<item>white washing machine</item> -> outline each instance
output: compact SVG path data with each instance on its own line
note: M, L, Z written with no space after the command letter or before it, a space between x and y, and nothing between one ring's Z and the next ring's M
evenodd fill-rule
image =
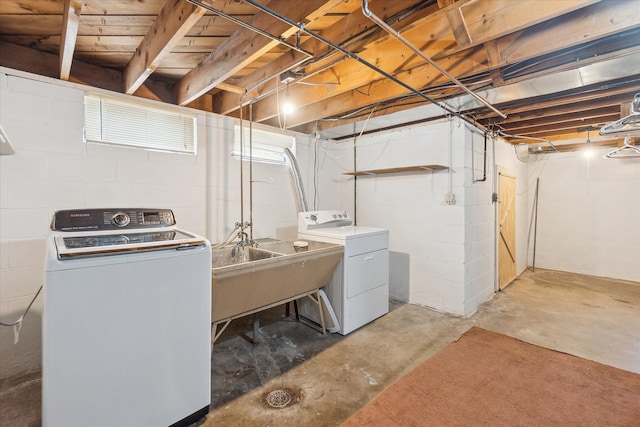
M345 335L387 313L389 308L389 254L388 247L389 237L387 229L355 226L346 211L327 211L300 212L298 220L298 238L344 245L344 253L331 281L324 289L340 324L339 334Z
M44 426L148 426L189 425L208 414L210 400L211 368L210 350L211 336L211 251L209 242L202 237L176 229L173 213L165 209L89 209L56 212L52 225L53 232L47 242L43 311L43 347L42 420Z

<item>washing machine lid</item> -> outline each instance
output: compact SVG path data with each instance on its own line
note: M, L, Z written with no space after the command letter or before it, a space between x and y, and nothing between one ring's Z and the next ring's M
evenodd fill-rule
M206 241L201 237L179 230L158 230L135 233L74 235L60 234L53 236L58 259L62 260L83 258L140 252L186 248L205 245Z

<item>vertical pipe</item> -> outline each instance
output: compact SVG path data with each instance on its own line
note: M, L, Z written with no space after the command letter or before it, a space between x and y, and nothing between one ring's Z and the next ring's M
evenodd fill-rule
M478 181L486 181L486 177L487 159L487 133L485 130L484 135L484 153L483 155L484 159L483 174L483 178L480 180Z
M493 193L492 194L492 199L494 206L494 255L494 292L499 292L499 277L498 270L499 266L498 259L498 211L497 188L497 183L498 175L497 171L496 148L496 138L494 134L492 137L492 157L493 161L492 182Z
M532 267L532 271L535 272L536 245L537 243L537 228L538 206L539 184L539 176L536 180L536 187L534 199L535 200L534 229L534 237L533 254Z
M357 227L357 175L354 175L354 208L353 225ZM353 168L354 172L357 171L357 137L358 136L354 137L353 150ZM354 133L355 135L356 125L354 122Z
M253 120L253 100L249 105L249 167L249 211L250 243L254 242L253 241L253 215L252 217L253 209L253 159L252 155L253 143L253 130L252 126Z
M244 108L241 102L240 107L240 113L239 117L240 123L240 231L241 233L244 221L244 210L243 203L244 205L243 184L243 173L244 151L244 133L243 116L243 112Z

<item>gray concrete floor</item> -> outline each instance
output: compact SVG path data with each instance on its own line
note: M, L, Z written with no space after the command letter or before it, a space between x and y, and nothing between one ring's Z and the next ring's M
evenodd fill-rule
M252 331L252 317L234 321L217 342L212 357L212 402L210 414L199 426L337 426L391 384L456 339L473 325L517 338L530 343L568 353L640 374L640 283L631 282L537 269L535 273L526 271L508 287L481 306L475 314L466 318L455 317L415 305L392 302L390 313L345 337L335 334L323 336L311 328L284 316L284 308L273 309L261 315L261 332L257 344L251 344L244 334ZM40 374L34 373L0 382L0 426L40 425ZM293 399L286 408L274 409L264 402L268 393L280 390L288 392Z

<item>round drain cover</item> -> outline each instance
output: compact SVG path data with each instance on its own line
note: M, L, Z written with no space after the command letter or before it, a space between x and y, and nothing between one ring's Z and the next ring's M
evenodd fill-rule
M265 399L267 404L272 407L278 409L286 407L292 400L292 395L288 391L284 390L273 390L267 394Z

